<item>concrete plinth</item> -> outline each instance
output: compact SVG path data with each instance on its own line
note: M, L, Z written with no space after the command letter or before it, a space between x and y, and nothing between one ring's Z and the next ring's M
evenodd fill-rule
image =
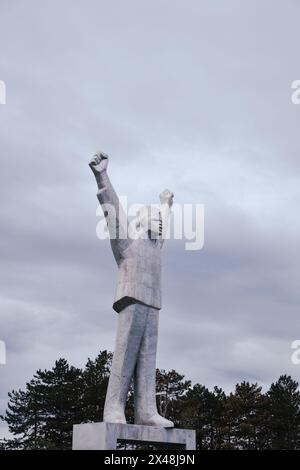
M186 450L195 450L196 446L195 437L195 431L191 430L150 426L124 424L120 424L101 422L99 423L86 423L73 426L73 450L115 450L117 447L117 441L120 440L138 443L143 443L160 444L162 447L165 443L167 449L173 444L179 444L184 445Z

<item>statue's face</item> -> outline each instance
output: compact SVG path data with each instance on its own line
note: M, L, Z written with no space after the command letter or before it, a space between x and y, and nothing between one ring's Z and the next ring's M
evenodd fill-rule
M142 228L144 232L149 233L151 238L156 239L154 238L159 238L162 234L162 218L160 210L154 206L143 206L138 213L138 221Z

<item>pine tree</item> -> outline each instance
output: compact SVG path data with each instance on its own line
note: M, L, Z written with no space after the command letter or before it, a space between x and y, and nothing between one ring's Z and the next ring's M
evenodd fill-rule
M55 365L51 371L44 371L38 370L31 381L27 383L25 391L20 390L9 393L9 399L8 408L6 414L3 418L8 424L9 430L17 438L5 441L6 447L10 448L33 449L66 448L70 448L72 427L77 415L80 411L78 407L80 395L80 370L69 366L64 358L56 361Z
M25 391L20 390L9 393L9 402L5 417L0 417L7 422L11 433L16 437L5 441L1 444L7 449L70 449L72 440L72 429L74 424L90 421L101 421L112 355L106 351L102 351L94 361L89 360L84 371L69 365L65 359L59 359L51 370L38 370L31 381L27 383Z
M178 423L179 419L180 404L179 403L180 400L191 387L191 381L187 380L184 380L184 375L179 374L174 370L168 371L156 369L156 389L158 410L161 415Z
M189 390L181 402L181 426L187 428L196 429L196 435L197 447L199 450L204 449L219 449L222 447L223 437L223 425L222 418L224 411L226 396L222 389L215 387L213 392L210 392L206 387L199 384L196 384L193 388Z
M5 417L1 417L9 424L9 430L13 435L17 435L21 437L11 440L4 440L5 448L33 449L43 448L40 437L43 435L43 421L41 416L38 411L38 406L36 406L38 400L36 394L30 395L28 388L24 391L20 390L14 390L8 394L9 398L8 408Z
M298 383L289 376L285 375L282 375L277 382L272 384L267 394L267 400L268 414L267 427L269 435L269 445L271 449L300 449L300 393L298 390Z
M227 418L227 443L229 448L256 450L264 447L263 442L264 429L263 424L263 416L265 405L265 400L261 392L261 387L258 387L257 383L253 384L245 381L236 385L234 394L230 394L226 401L225 414Z
M100 352L93 362L90 358L89 358L82 375L83 380L82 401L82 422L98 422L103 420L103 412L106 393L112 359L112 353L105 351Z
M82 375L81 370L69 365L65 359L59 359L51 371L39 371L35 374L33 386L29 385L29 391L32 394L37 391L41 401L37 404L43 415L45 420L44 429L44 433L48 448L66 449L70 448L72 440L72 429L74 422L82 421Z

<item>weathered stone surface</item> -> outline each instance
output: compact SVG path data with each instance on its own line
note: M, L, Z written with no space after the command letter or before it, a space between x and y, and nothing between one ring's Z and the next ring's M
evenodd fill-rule
M147 205L140 210L137 219L137 226L141 227L136 238L128 236L128 222L116 193L107 174L108 156L99 151L91 161L90 166L96 178L98 189L97 197L103 209L110 235L112 250L119 269L115 301L113 307L119 314L117 334L111 371L104 410L104 421L110 423L126 423L124 411L127 395L131 379L134 375L135 383L134 389L135 399L135 423L153 426L172 427L174 423L159 415L156 404L155 385L156 357L158 329L158 317L161 306L161 249L163 245L163 240L162 236L172 204L173 194L167 189L160 194L160 208L152 212Z
M102 423L87 423L73 426L73 450L115 450L117 445L117 440L121 440L138 442L166 444L169 449L171 444L179 444L184 445L187 450L195 450L195 431L191 430L179 429L174 428L166 429L162 427L135 425L110 423L100 422Z

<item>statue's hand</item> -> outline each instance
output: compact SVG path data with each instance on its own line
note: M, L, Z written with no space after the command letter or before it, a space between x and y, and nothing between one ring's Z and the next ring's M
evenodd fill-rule
M174 195L170 190L166 189L159 195L159 196L161 204L168 204L170 208L173 204L173 201Z
M89 165L95 176L99 174L107 168L108 162L109 157L105 153L98 151L90 162Z

